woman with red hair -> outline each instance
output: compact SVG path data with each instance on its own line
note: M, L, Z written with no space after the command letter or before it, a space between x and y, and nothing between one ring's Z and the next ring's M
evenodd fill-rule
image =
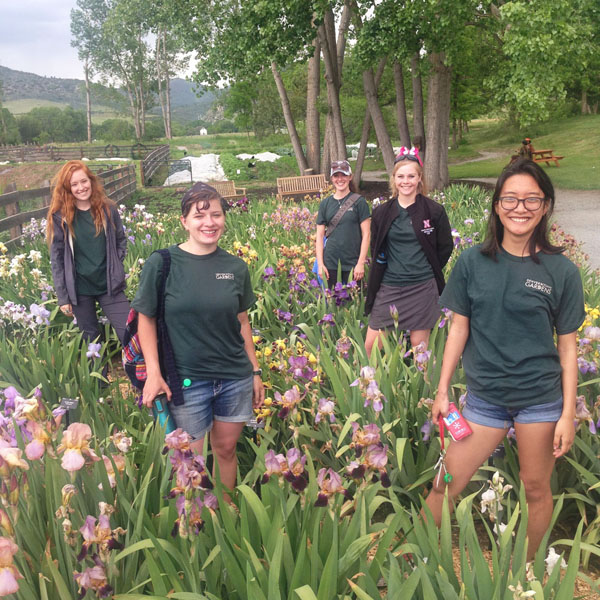
M70 160L60 169L53 181L53 191L47 219L47 239L50 249L51 265L55 291L60 309L65 315L75 318L87 341L92 341L101 335L96 312L97 301L122 342L129 306L125 293L125 274L123 264L127 241L117 207L106 195L98 177L82 161Z

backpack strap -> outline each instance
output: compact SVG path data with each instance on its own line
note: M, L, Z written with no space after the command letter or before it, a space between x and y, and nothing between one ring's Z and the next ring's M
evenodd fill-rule
M183 393L180 378L177 371L172 345L168 333L165 320L165 297L166 281L170 271L171 261L171 256L168 249L161 249L156 251L162 256L163 264L159 285L158 296L157 319L157 333L160 365L162 374L167 376L169 386L172 393L172 400L176 406L184 404Z
M339 223L344 214L356 203L361 196L357 193L351 193L346 199L340 206L338 210L334 216L331 220L326 230L325 236L329 238Z

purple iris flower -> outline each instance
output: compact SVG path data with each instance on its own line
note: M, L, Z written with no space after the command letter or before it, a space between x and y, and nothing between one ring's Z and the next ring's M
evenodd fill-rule
M429 418L423 425L420 430L423 434L423 441L426 442L430 440L431 433L433 425L433 423Z
M318 322L319 325L328 325L332 326L336 324L335 323L334 317L332 313L327 313Z

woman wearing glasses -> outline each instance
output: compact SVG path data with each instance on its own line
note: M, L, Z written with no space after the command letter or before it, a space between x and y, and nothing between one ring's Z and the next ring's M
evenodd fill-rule
M371 251L373 263L369 274L365 312L370 315L365 344L368 356L379 336L387 330L396 326L400 329L409 331L411 346L427 347L430 331L440 316L438 298L444 286L443 268L448 261L453 249L451 229L445 210L441 205L425 196L426 191L423 176L423 166L417 149L402 147L396 158L390 181L392 196L391 200L373 210L371 230Z
M319 277L326 281L329 288L333 288L338 281L338 268L341 274L341 283L346 284L352 271L354 279L358 281L363 279L370 238L370 211L365 199L355 191L352 181L352 172L348 160L332 161L330 173L331 182L334 188L334 193L323 200L319 207L317 218L316 245L315 247Z
M483 244L465 250L458 259L439 302L454 312L444 354L438 389L432 410L434 422L448 414L450 382L461 355L467 382L467 394L464 414L474 434L449 446L445 464L453 479L447 486L450 501L460 493L480 466L502 440L510 427L514 426L519 451L520 479L524 485L529 509L528 532L529 540L528 555L533 556L549 524L553 508L550 480L555 460L569 450L573 442L577 379L578 375L576 342L577 332L585 317L582 285L578 269L548 240L548 224L555 200L553 186L545 171L532 161L520 158L506 168L498 179L492 200L487 235ZM441 520L445 483L437 480L426 501L438 525Z

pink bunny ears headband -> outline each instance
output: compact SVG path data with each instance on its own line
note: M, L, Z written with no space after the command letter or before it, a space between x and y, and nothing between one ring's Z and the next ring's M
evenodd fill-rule
M420 157L418 148L413 147L409 148L403 146L400 149L395 159L394 164L406 159L411 161L418 162L421 167L423 167L422 161Z

